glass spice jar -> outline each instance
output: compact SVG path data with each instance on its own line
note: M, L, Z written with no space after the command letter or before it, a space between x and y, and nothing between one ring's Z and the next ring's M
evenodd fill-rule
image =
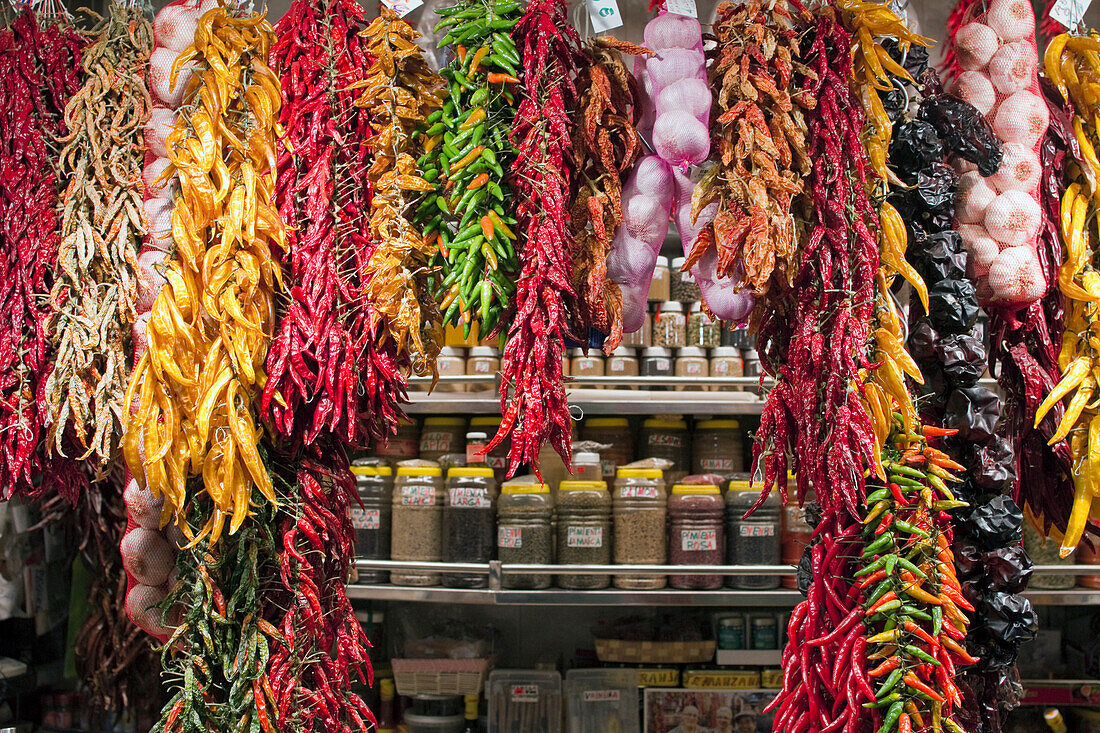
M639 330L628 333L624 333L620 345L635 348L645 348L652 345L652 319L647 315L643 320L642 326Z
M458 417L428 417L424 421L420 437L420 444L419 457L424 460L438 461L442 456L460 453L464 453L464 441L466 429L466 422L464 418Z
M711 350L709 372L711 377L744 377L744 363L739 349L728 346L720 346ZM718 391L739 391L739 387L732 385L717 386Z
M1067 574L1034 574L1028 584L1029 588L1037 590L1063 590L1073 588L1077 581L1076 576L1072 574L1072 569L1075 563L1074 558L1062 558L1059 553L1060 543L1053 539L1044 537L1037 532L1030 522L1023 522L1023 545L1026 552L1035 565L1067 565Z
M783 509L781 544L781 562L785 565L797 566L801 560L804 550L812 540L813 529L807 520L805 504L816 500L816 494L811 491L807 492L804 506L799 506L796 492L792 491L788 496L788 500ZM797 580L796 576L784 575L781 579L781 585L785 588L797 588Z
M738 420L730 419L699 420L695 425L695 432L693 438L693 449L692 472L698 474L716 474L725 476L744 471L743 440Z
M676 484L668 500L669 532L669 563L673 565L722 565L725 553L723 523L725 507L718 485L694 485ZM722 587L723 580L721 575L671 575L668 586L679 589L717 589Z
M403 466L398 468L393 490L392 509L391 558L395 560L431 562L441 561L442 511L444 500L444 489L441 469L437 467L417 466ZM423 586L440 585L440 574L436 572L408 571L391 571L391 581L394 585Z
M504 564L551 564L553 560L552 526L553 502L548 486L542 483L533 485L508 484L503 487L498 501L497 558ZM544 589L551 585L552 575L541 575L504 573L501 586L508 589Z
M367 560L390 560L391 522L391 509L393 482L393 471L391 467L374 463L378 459L356 459L350 469L355 478L359 503L353 503L349 508L349 515L355 535L355 550L357 558ZM358 573L358 583L386 583L390 574L386 570L365 570Z
M641 376L660 378L673 376L673 362L671 350L663 347L650 347L643 350L640 367ZM664 391L669 387L657 385L648 387L649 390Z
M708 376L709 368L709 362L703 349L695 346L689 346L678 349L674 371L675 377L682 377L694 379L704 378ZM677 386L675 391L692 390L701 390L703 385L691 385Z
M639 439L638 455L640 459L653 458L664 459L672 462L672 467L664 474L667 480L674 483L689 472L691 463L690 440L686 421L679 417L650 417L644 420Z
M405 420L398 423L396 433L385 440L378 443L374 451L377 456L383 459L394 469L399 461L417 458L419 454L420 428L414 420Z
M590 349L587 356L582 348L577 348L572 351L571 368L571 377L603 377L605 369L603 353L596 349ZM598 385L584 384L585 388L593 388Z
M487 563L494 558L496 541L495 528L496 483L492 469L484 466L450 468L447 475L445 503L442 521L442 561L447 562L472 562ZM480 574L442 573L443 586L461 588L481 588L488 586L488 576Z
M685 257L676 257L671 262L671 271L670 288L671 300L687 303L701 300L701 291L690 271L682 273L681 269L685 263Z
M621 468L618 472L613 493L614 545L614 563L619 564L664 564L667 557L666 523L667 517L663 473L658 469ZM616 575L613 579L614 587L626 589L657 589L665 587L667 580L666 576Z
M607 565L611 563L612 548L611 535L611 498L604 482L566 481L559 483L556 520L557 532L557 564ZM560 575L557 579L557 586L568 589L597 589L607 587L610 583L610 575Z
M761 365L758 353L755 349L743 349L743 369L745 377L751 377L755 378L760 376L761 372Z
M666 301L658 305L653 317L653 340L654 346L669 348L678 348L686 345L686 320L683 304L677 301Z
M479 346L470 348L466 362L466 375L471 376L477 376L481 377L495 375L499 370L501 365L499 352L495 347ZM474 392L495 390L496 386L492 382L479 383L468 384L468 390Z
M764 502L748 518L743 515L759 500L760 492L750 488L749 481L731 481L726 493L727 519L727 565L779 565L781 556L781 499L778 492L772 491ZM727 587L746 590L778 589L780 583L778 575L730 575L726 580Z
M610 477L614 476L618 467L634 460L635 447L633 433L626 418L613 418L593 417L585 422L581 432L582 440L606 444L612 447L600 451L602 475Z
M506 441L488 452L483 459L484 464L494 470L494 476L499 486L504 480L508 466L507 455L508 447ZM471 430L484 432L490 440L497 432L501 423L501 417L485 416L476 416L471 418L470 425Z
M640 363L634 348L620 345L605 360L605 372L607 377L637 377L640 373ZM636 387L626 386L619 386L614 389L636 389Z
M464 349L453 347L442 347L436 361L436 367L440 377L461 377L466 375L466 361ZM436 392L460 392L465 391L466 385L459 383L450 383L444 380L440 380L435 387Z
M720 322L711 318L704 310L702 301L695 301L690 307L687 323L687 331L686 342L688 346L694 346L704 348L714 348L721 345L721 331Z
M752 347L752 341L748 331L747 324L723 321L721 325L720 346L734 347L739 350L744 350Z
M649 302L662 302L670 300L670 275L669 258L662 256L657 256L652 278L650 284L647 298Z

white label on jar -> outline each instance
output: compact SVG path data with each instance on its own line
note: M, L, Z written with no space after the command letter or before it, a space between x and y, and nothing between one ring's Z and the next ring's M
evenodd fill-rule
M627 363L626 359L611 359L608 363L608 371L613 374L622 373L626 371Z
M657 498L659 495L659 490L654 486L622 486L619 491L620 498Z
M734 468L734 463L733 459L721 458L700 459L700 466L703 473L709 473L714 472L718 473L725 472L732 472Z
M603 546L603 527L575 527L571 526L567 528L567 546L573 548L597 548Z
M474 368L473 370L475 374L490 374L492 363L488 360L476 360L474 363Z
M431 506L436 504L436 495L435 488L431 486L414 485L401 488L401 504L407 506Z
M683 437L680 435L667 433L665 434L653 434L649 436L647 441L649 446L656 447L683 448Z
M717 530L713 529L701 529L697 530L681 530L681 542L682 550L695 552L704 551L713 551L717 550Z
M739 535L743 537L774 537L776 533L776 529L774 525L748 525L742 524L739 528Z
M518 528L502 527L498 527L498 547L515 549L522 547L522 530Z
M427 432L422 434L420 444L420 452L431 451L451 452L453 450L454 434L450 432Z
M690 360L684 364L684 371L687 376L697 376L705 373L706 362Z
M449 495L450 505L455 507L486 508L490 507L490 502L486 488L467 487L449 488Z
M618 701L620 698L620 691L616 689L608 690L587 690L583 692L583 702L603 702Z
M370 509L350 508L350 517L353 528L357 530L377 530L380 526L380 510L376 509Z
M538 702L540 695L538 686L533 684L518 684L512 686L510 696L512 702L527 703Z
M650 363L653 370L658 371L668 371L671 367L671 363L668 358L658 357L650 357Z

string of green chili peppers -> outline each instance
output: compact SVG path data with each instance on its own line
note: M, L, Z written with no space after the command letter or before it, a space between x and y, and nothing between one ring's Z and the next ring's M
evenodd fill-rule
M519 266L514 244L515 220L510 212L511 196L505 177L517 154L508 134L516 112L514 85L519 83L519 54L508 33L522 15L521 4L511 1L460 0L455 6L437 11L443 18L436 31L448 30L439 46L452 46L456 56L441 72L450 94L442 107L427 118L425 153L417 162L424 179L436 187L425 195L415 215L426 242L436 245L433 265L438 272L437 293L445 323L462 324L467 337L475 320L483 337L493 332L513 298Z
M856 586L862 590L862 613L867 626L868 678L875 693L875 701L864 704L882 718L878 733L929 731L963 732L953 716L962 703L962 695L954 680L958 666L975 662L963 645L969 622L964 612L974 608L964 597L956 576L951 548L950 512L967 504L956 500L948 484L961 480L950 471L962 469L942 452L928 444L928 439L946 436L954 431L925 427L920 435L905 432L903 416L895 411L883 461L887 480L867 496L868 511L863 519L864 567L856 573Z

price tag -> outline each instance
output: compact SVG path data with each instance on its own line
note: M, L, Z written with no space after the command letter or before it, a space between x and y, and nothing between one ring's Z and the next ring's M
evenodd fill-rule
M594 33L601 33L622 26L623 22L616 0L585 0L588 10Z
M668 12L692 18L697 18L698 14L695 0L666 0L666 7Z
M702 530L681 530L681 546L683 551L688 552L692 552L713 551L717 550L717 530L709 529Z
M567 530L567 546L571 548L598 548L603 546L602 527L580 527L570 526Z
M382 0L383 3L397 14L402 17L406 16L414 10L422 6L423 4L422 0Z
M1056 21L1068 29L1074 29L1080 24L1090 4L1091 0L1056 0L1049 10L1049 16Z

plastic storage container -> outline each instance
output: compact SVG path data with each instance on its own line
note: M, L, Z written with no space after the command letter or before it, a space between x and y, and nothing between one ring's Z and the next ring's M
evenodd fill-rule
M652 345L652 320L648 315L643 320L642 328L636 331L623 334L621 345L636 348L644 348Z
M709 375L713 377L744 377L744 363L739 349L729 346L721 346L711 350L709 370ZM733 385L717 386L718 391L736 391L741 388Z
M557 533L556 556L558 564L609 565L612 557L611 516L612 501L604 481L562 481L558 487L556 526ZM593 589L604 588L610 585L610 575L559 575L556 584L563 589Z
M393 480L393 470L389 466L367 463L363 458L352 463L351 471L355 478L357 491L361 505L354 503L349 508L350 519L355 532L355 548L357 558L369 560L390 560L391 520L391 511ZM390 574L386 570L367 570L358 572L358 583L386 583Z
M636 377L640 375L640 363L635 348L619 345L611 354L605 358L605 374L609 377ZM619 386L614 389L636 389L636 387L624 386Z
M562 693L562 677L557 671L527 670L514 670L494 670L489 676L487 684L488 711L489 716L487 733L561 733Z
M417 458L419 453L420 428L414 420L398 423L396 433L386 440L378 442L374 449L375 455L385 460L392 468L396 468L396 462Z
M503 487L498 502L497 557L502 563L549 564L553 563L553 542L552 533L553 501L547 484L523 485L510 484ZM542 589L551 586L552 576L504 573L502 587L510 589Z
M726 494L727 518L727 565L779 565L781 558L781 517L782 503L778 491L772 491L762 505L747 519L742 515L759 500L760 491L749 488L749 481L731 481ZM726 586L737 589L772 589L780 587L778 575L733 575L726 578Z
M495 347L478 346L470 349L466 361L466 375L471 376L488 376L495 375L500 369L501 364L499 352ZM467 386L470 392L484 391L495 391L495 385L491 383L473 383Z
M585 451L581 451L573 454L571 480L590 481L604 481L601 462L599 453Z
M484 459L485 465L493 469L495 477L499 486L505 479L508 464L507 457L508 445L506 441L488 452ZM470 418L470 430L485 432L490 442L497 432L501 423L501 417L481 416Z
M700 420L696 424L693 439L693 451L692 472L698 474L716 474L726 476L744 471L743 441L738 420L729 419Z
M407 733L462 733L464 724L464 716L460 714L454 715L432 715L407 712L402 716Z
M799 506L796 492L792 491L788 496L788 501L783 510L783 515L781 541L781 564L797 566L801 559L805 548L809 545L812 540L813 529L808 522L805 508ZM797 588L797 579L793 576L786 575L781 578L782 588ZM806 503L816 500L816 494L810 490L805 498Z
M685 263L685 257L672 258L670 269L671 273L670 289L671 299L682 302L693 302L701 299L701 291L690 272L682 272L681 269Z
M432 562L441 561L442 515L444 500L444 489L441 469L437 467L398 467L393 490L392 513L391 556L393 560ZM413 571L391 571L391 583L397 585L420 586L431 586L440 584L440 573Z
M676 484L668 501L669 527L669 562L674 565L722 565L725 553L723 522L725 505L717 485L692 485ZM722 587L723 580L721 575L674 575L669 578L669 586L679 589L717 589Z
M634 460L634 445L633 434L630 428L629 421L625 418L590 418L585 423L581 433L581 439L611 445L611 447L600 452L602 472L604 476L614 476L618 467Z
M657 305L653 318L653 346L668 348L678 348L686 345L686 318L683 304L677 301L666 301Z
M603 377L605 373L605 361L603 353L596 349L590 349L587 356L580 347L572 350L570 373L572 377ZM591 389L594 385L584 385Z
M443 456L465 452L466 419L459 417L428 417L424 421L420 436L419 457L424 460L437 461Z
M666 500L662 471L655 469L620 468L618 472L613 493L614 543L614 563L619 564L664 564L667 556L666 524L667 520ZM666 576L617 575L613 579L614 587L626 589L658 589L666 586Z
M721 326L719 321L711 318L704 310L702 301L697 301L691 304L687 321L687 333L686 342L688 346L694 346L704 348L714 348L721 345Z
M474 562L487 563L494 558L495 551L496 483L492 469L484 466L450 468L447 478L445 503L442 526L442 558L444 562ZM444 573L442 577L443 585L448 587L471 588L487 587L488 577L483 574Z
M652 278L649 287L647 300L650 302L661 302L670 300L670 273L669 258L662 256L658 256L656 260Z
M695 379L704 378L709 375L709 361L703 348L692 346L688 346L678 349L675 361L674 376ZM703 389L703 384L691 385L677 386L676 391Z
M672 468L665 472L664 478L672 484L690 471L691 462L690 436L686 421L677 417L652 417L644 420L640 433L637 454L640 459L655 458L670 460L673 464Z
M567 673L565 683L567 733L640 733L638 712L639 698L638 673L633 669L573 669Z
M465 376L466 372L465 349L446 346L441 349L436 361L436 367L440 377L456 377ZM436 392L460 392L465 391L466 385L459 383L449 383L441 380L435 387Z

